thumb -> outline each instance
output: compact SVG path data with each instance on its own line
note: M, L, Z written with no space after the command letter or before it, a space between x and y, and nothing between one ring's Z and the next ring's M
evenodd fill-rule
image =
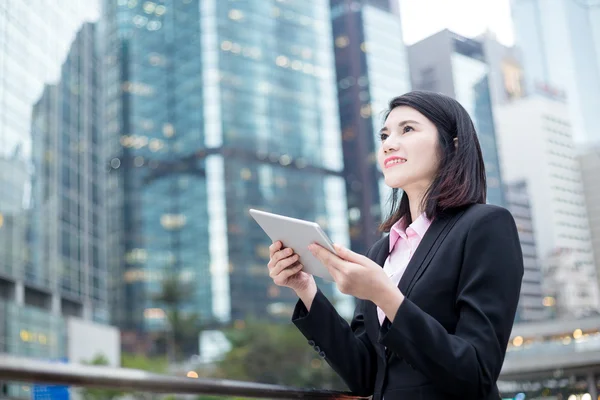
M363 256L359 254L354 252L347 248L338 244L334 244L334 248L339 257L347 261L349 261L355 263L362 263L363 259Z

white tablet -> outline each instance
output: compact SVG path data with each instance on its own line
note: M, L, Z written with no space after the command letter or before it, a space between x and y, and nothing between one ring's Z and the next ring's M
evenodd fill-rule
M251 215L261 227L273 242L282 241L284 248L292 248L299 256L299 262L304 265L303 271L319 277L330 282L334 281L326 267L311 253L308 247L311 243L316 243L336 254L332 242L317 223L288 217L253 209L248 210Z

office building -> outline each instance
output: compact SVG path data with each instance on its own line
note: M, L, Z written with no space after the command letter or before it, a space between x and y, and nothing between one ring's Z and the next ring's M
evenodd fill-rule
M543 279L537 255L534 229L527 185L524 180L505 184L505 191L507 207L513 216L515 220L519 235L523 256L524 272L519 302L516 317L516 322L534 321L545 319L550 315L543 303L544 295L542 281Z
M495 34L487 30L485 33L477 37L476 40L481 42L484 50L485 58L489 68L489 79L490 95L493 107L524 97L527 93L524 71L522 65L522 56L518 48L504 45L497 40Z
M576 143L600 141L600 97L600 16L596 2L587 0L512 0L512 14L515 31L515 42L522 52L527 85L530 92L537 88L547 86L564 91L569 103L569 118L572 124L573 139Z
M101 222L106 219L102 202L103 177L102 147L98 130L100 73L94 21L99 15L98 5L93 2L76 2L58 8L53 1L42 0L35 2L9 1L0 2L0 124L0 181L4 194L0 201L0 352L20 356L55 360L69 358L67 319L76 318L88 324L103 323L108 320L104 231ZM31 397L31 388L25 384L11 385L3 383L0 387L0 395L11 397Z
M193 294L179 306L181 313L198 313L203 324L219 324L251 317L288 319L295 301L293 292L274 286L267 269L269 239L247 212L250 207L318 222L334 240L347 244L347 220L340 131L338 119L329 2L325 0L276 2L250 1L185 0L174 2L105 1L104 15L107 45L106 119L108 127L111 174L110 183L110 237L117 246L108 260L115 274L121 277L122 287L114 287L114 320L125 330L143 333L165 327L152 320L150 310L163 306L155 300L165 276L173 276L194 286ZM323 284L324 291L332 294L332 285Z
M31 128L33 172L31 180L30 262L25 269L26 280L41 286L56 286L61 295L60 303L55 299L50 299L52 308L61 310L62 314L83 317L101 322L109 322L107 289L105 184L108 170L104 159L101 122L100 75L98 52L96 44L96 24L86 23L80 29L63 64L60 81L56 84L46 84L39 100L33 107ZM53 269L60 267L61 273L57 277Z
M333 0L331 4L340 120L344 157L344 175L346 182L351 247L355 251L363 254L382 235L378 230L379 225L389 212L387 204L392 191L384 185L381 170L377 164L376 153L379 146L378 132L383 125L384 113L391 99L410 91L410 83L406 50L402 40L402 30L397 1L364 1Z
M489 82L489 73L490 69L486 61L484 48L481 42L463 37L447 30L443 30L409 47L408 52L412 89L439 92L454 98L463 105L473 120L479 139L484 159L488 186L487 199L488 203L505 206L505 202L496 139Z
M578 299L562 299L564 304L559 306L577 305L577 309L568 310L575 316L598 308L598 286L594 266L591 237L585 202L581 172L572 138L572 128L569 118L568 105L561 99L537 94L497 107L499 148L502 155L502 172L507 181L524 180L528 188L538 255L545 273L550 273L550 280L558 280L556 285L566 284L569 274L564 271L577 270L582 277L577 292L566 291L566 296L570 293Z
M596 271L597 276L600 278L600 145L584 148L579 156L579 160L581 168L583 185L583 190L587 208L587 212L591 234L592 245L593 249ZM598 283L600 287L600 279Z
M560 319L571 318L581 318L591 316L597 316L599 312L600 296L595 278L591 275L590 270L573 248L556 248L554 252L544 260L544 290L553 306L553 316Z

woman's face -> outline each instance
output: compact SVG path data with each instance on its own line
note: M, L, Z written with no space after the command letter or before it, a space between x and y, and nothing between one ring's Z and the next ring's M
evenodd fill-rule
M423 115L414 109L407 106L401 106L393 109L387 118L381 132L381 145L378 151L378 161L383 172L386 184L392 188L398 188L408 192L415 191L425 191L431 184L437 172L439 164L439 153L438 134L435 125Z

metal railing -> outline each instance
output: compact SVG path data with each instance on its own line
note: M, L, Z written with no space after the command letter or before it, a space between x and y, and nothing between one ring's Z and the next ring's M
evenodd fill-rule
M293 399L329 399L350 400L367 399L345 392L295 388L283 386L227 380L198 378L189 378L156 374L138 370L131 369L69 364L59 364L0 354L0 381L8 381L68 385L84 387L123 389L145 392L161 393L246 397L250 398Z

